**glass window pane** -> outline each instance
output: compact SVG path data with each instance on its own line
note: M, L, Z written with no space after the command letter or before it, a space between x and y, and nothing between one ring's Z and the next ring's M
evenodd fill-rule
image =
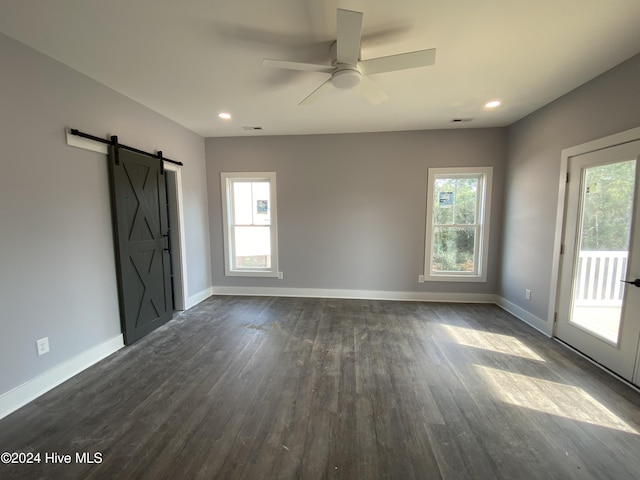
M437 273L440 272L475 272L475 268L476 262L474 257L476 236L476 227L444 227L434 227L433 238L431 272Z
M433 221L434 225L471 224L476 224L476 219L478 187L479 177L474 177L470 178L464 177L461 178L455 177L449 178L436 178L434 184L434 202Z
M271 254L270 227L266 226L237 226L234 227L235 241L234 250L235 266L238 268L271 268Z
M256 225L270 225L270 186L269 182L252 182L253 205L254 211L253 222Z
M252 201L251 182L234 181L233 184L233 196L234 218L234 224L251 225L253 217L252 214Z
M452 224L454 217L455 187L455 181L450 178L437 178L434 183L433 222L434 225L439 225Z
M225 276L270 277L278 276L278 259L277 244L274 240L277 236L277 210L275 194L276 188L276 172L244 172L230 173L222 172L221 176L223 191L223 206L225 237L224 242Z
M476 224L476 218L477 193L478 187L478 178L460 178L456 180L456 189L455 216L454 221L458 224Z
M485 282L487 278L486 265L488 252L485 247L488 241L488 223L490 219L490 201L493 167L453 168L428 168L428 174L427 219L426 223L424 281L472 281Z

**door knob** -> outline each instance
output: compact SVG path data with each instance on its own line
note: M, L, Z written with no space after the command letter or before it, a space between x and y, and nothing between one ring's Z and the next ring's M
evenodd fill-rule
M637 287L640 287L640 278L639 278L634 279L636 280L630 281L621 280L621 282L634 285Z

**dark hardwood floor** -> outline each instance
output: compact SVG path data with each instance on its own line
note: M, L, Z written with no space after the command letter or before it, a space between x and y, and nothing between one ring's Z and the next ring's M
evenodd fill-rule
M379 479L640 479L640 394L493 305L395 302L350 300L221 296L208 299L130 347L125 348L0 421L0 451L41 453L41 464L0 466L0 478L143 479ZM72 454L72 464L45 463L45 454ZM101 463L77 463L75 456L84 452Z

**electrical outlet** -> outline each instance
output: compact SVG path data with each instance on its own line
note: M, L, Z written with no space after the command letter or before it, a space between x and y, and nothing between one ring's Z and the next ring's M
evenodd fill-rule
M40 356L49 352L50 348L49 349L49 345L48 337L43 338L36 341L38 355Z
M529 289L525 289L525 299L527 300L531 300L531 290Z
M418 282L420 283L424 283L425 279L424 281L424 275L419 275L418 278Z
M282 281L283 277L283 272L278 272L278 279L281 279Z

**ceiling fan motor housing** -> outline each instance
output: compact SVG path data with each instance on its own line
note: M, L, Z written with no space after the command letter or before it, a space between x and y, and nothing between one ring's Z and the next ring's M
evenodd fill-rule
M358 67L349 65L338 65L338 69L331 75L331 82L336 88L345 89L349 89L358 85L361 80L361 73Z

